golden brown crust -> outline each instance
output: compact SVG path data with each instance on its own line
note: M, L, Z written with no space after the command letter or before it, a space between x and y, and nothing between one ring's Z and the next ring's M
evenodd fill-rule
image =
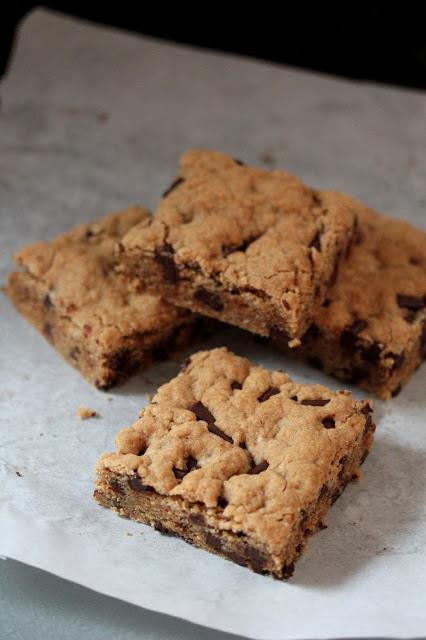
M10 274L5 288L6 292L19 311L54 345L69 362L78 368L85 377L101 388L109 387L138 364L149 358L149 351L171 338L178 327L191 321L191 315L162 301L157 296L133 292L117 272L115 251L118 240L135 224L150 218L145 208L135 206L107 216L89 224L83 224L49 242L37 242L22 249L14 258L23 271Z
M331 490L339 485L342 464L350 458L352 475L357 471L361 457L371 447L373 427L368 404L355 401L349 392L334 393L320 385L302 385L291 381L285 373L272 373L221 348L193 355L183 371L172 381L162 386L134 425L123 430L117 435L117 453L106 454L97 462L98 490L102 492L106 477L138 478L144 486L164 497L179 498L186 505L201 505L206 523L219 533L223 531L249 536L253 545L274 556L282 566L289 542L293 539L303 511Z
M356 208L352 199L345 195L327 191L315 191L284 171L264 171L253 167L243 166L225 154L206 151L189 151L180 160L179 178L162 200L151 223L138 225L127 234L122 243L127 271L132 277L141 278L145 286L152 289L163 287L170 299L179 304L268 336L275 326L287 333L289 340L299 337L310 324L314 306L324 298L328 284L351 240L356 216ZM262 299L258 306L255 299Z
M402 221L390 219L359 205L359 224L360 240L339 272L336 283L329 291L324 305L316 311L313 325L303 339L299 354L338 377L352 381L384 398L388 398L400 390L424 359L426 355L426 234ZM278 343L285 348L285 338Z

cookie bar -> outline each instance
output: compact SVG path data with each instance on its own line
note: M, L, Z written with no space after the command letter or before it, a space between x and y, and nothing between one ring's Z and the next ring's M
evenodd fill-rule
M181 373L170 382L162 386L134 424L119 433L116 440L117 453L104 454L97 463L97 482L94 497L99 503L135 520L150 524L162 532L173 533L190 543L220 555L255 571L285 578L291 575L294 562L304 549L308 536L321 527L324 515L349 481L358 477L359 468L372 446L374 426L369 403L356 401L348 391L334 393L320 385L305 385L292 382L285 373L268 371L234 355L225 348L196 353L185 362Z
M404 222L388 218L362 207L359 214L360 239L340 271L335 285L329 292L322 306L316 311L313 324L303 338L301 348L292 350L293 354L305 358L313 365L339 378L353 383L385 399L397 395L426 357L426 233L416 229ZM286 338L277 334L273 337L277 345L287 352Z
M348 196L326 191L315 191L283 171L265 171L245 165L224 154L206 151L189 151L182 155L177 179L164 195L152 220L147 220L130 231L122 241L122 259L128 275L149 290L158 292L166 299L175 304L244 328L267 337L279 329L293 346L310 325L314 307L324 299L330 283L334 278L354 235L356 216L355 204Z
M195 328L194 316L183 310L179 310L150 294L133 293L115 270L114 250L117 242L133 225L149 218L147 211L140 207L133 207L124 211L107 216L91 224L83 224L49 242L38 242L24 248L14 258L23 271L10 273L5 291L19 312L40 331L68 362L78 369L83 376L100 389L107 389L123 379L137 367L164 351L168 352L186 343Z

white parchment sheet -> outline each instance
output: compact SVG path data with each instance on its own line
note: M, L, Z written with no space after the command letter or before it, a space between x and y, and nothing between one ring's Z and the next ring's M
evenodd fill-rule
M0 474L0 554L31 564L110 596L219 629L261 639L308 639L343 637L419 637L426 632L426 494L426 366L420 370L399 397L389 403L375 402L378 427L376 447L364 465L365 480L349 487L327 516L328 529L313 537L290 582L282 583L253 573L100 508L92 501L92 470L98 454L112 449L115 431L134 420L150 392L178 370L177 362L159 364L113 393L104 394L89 387L13 310L1 295ZM9 72L0 87L0 158L1 278L11 268L10 255L23 244L59 233L76 223L137 201L152 207L173 176L180 151L191 146L216 147L254 164L284 167L313 184L345 190L393 216L402 216L425 230L426 98L424 94L341 81L240 58L209 53L104 29L38 10L22 26ZM310 368L287 361L235 330L227 330L208 344L224 344L270 368L284 368L298 380L339 385ZM101 417L82 422L74 415L80 403L98 411Z

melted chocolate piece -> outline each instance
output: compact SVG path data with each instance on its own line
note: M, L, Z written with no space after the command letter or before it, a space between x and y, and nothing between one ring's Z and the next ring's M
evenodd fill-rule
M256 475L264 471L269 467L269 463L265 460L252 467L247 473L250 475Z
M164 279L168 282L172 284L177 284L179 277L179 273L175 262L173 257L174 255L174 250L172 246L167 243L163 245L156 248L154 256L155 261L159 263L163 270Z
M320 407L324 406L330 402L330 399L319 399L311 398L313 399L307 398L309 399L305 399L301 400L301 405L316 406L320 406Z
M164 198L168 195L177 187L182 183L184 182L184 178L180 177L176 178L167 190L163 193L162 197Z
M231 384L231 389L234 390L241 390L242 388L242 384L237 381L233 381Z
M152 493L156 491L154 489L153 487L148 485L144 485L142 481L136 472L134 475L129 477L128 480L128 484L131 489L138 492L148 493Z
M262 393L258 398L259 403L260 402L264 402L268 400L271 397L280 393L280 389L276 387L270 387Z
M322 421L323 426L328 429L336 428L335 427L335 421L330 415L329 417L325 417Z
M218 294L211 292L207 290L203 287L198 287L194 294L194 298L210 307L211 308L216 311L220 311L224 309L224 304L222 300Z
M196 415L197 419L205 421L207 423L207 427L210 432L220 437L233 445L233 439L220 429L215 423L215 418L208 409L204 406L202 402L198 401L191 406L190 410Z
M423 309L426 305L426 296L420 297L413 296L401 294L397 294L397 303L399 307L411 310L411 311L415 311Z

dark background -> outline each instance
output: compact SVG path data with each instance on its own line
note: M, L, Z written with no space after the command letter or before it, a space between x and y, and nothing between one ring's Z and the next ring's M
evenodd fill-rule
M166 39L232 52L357 79L364 79L422 89L426 89L426 1L414 1L326 2L255 2L199 2L195 3L169 2L157 3L151 3L112 3L46 2L43 6L94 21ZM8 56L12 46L16 25L22 17L39 3L25 2L14 2L11 8L0 10L0 76L4 73Z

